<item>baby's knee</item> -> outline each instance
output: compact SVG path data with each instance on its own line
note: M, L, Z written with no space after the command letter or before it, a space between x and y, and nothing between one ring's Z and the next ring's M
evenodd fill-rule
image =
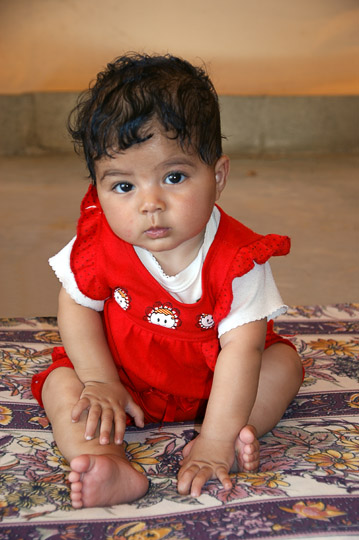
M293 349L290 348L290 352L289 359L288 357L290 367L292 371L293 377L295 377L301 385L302 379L303 381L304 372L303 365L300 357L297 352Z
M73 369L65 367L60 367L51 371L44 382L41 395L46 412L49 409L72 407L78 400L83 388L83 386Z
M271 380L275 380L279 386L290 389L294 392L297 392L303 380L303 371L301 359L295 349L285 344L277 343L265 350L263 357L264 363L262 364L267 375Z

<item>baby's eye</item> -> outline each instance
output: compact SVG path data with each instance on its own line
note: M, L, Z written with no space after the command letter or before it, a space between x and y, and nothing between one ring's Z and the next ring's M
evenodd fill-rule
M167 184L176 184L180 183L184 181L186 177L183 173L178 172L174 172L167 175L164 182Z
M126 182L122 182L117 184L113 187L113 191L117 192L118 193L127 193L133 190L134 187L133 184Z

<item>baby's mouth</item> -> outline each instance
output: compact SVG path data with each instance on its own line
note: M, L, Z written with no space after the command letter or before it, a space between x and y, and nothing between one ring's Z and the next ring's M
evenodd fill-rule
M169 228L163 227L152 227L145 231L145 233L146 235L151 238L155 239L159 238L163 238L167 236L169 232Z

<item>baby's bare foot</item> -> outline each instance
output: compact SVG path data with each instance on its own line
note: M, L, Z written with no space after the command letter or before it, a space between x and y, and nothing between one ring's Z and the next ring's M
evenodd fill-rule
M135 470L127 460L116 455L89 455L85 454L77 457L72 460L70 465L72 470L68 477L71 484L71 500L74 508L91 507L98 506L100 507L131 502L143 496L146 492L148 488L148 481L145 476Z
M247 425L242 428L236 440L235 447L238 467L240 471L249 472L257 470L259 466L260 456L259 450L260 448L256 430L253 425Z

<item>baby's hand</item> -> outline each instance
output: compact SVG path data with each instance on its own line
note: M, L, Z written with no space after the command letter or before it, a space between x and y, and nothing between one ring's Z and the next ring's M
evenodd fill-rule
M178 492L183 495L191 494L191 496L196 497L200 496L203 485L211 478L218 478L223 485L224 489L228 490L232 488L232 482L228 474L235 458L235 452L234 443L232 442L207 439L199 435L191 444L189 453L182 462L180 470L178 474Z
M123 386L120 381L116 381L108 383L94 381L85 383L84 388L79 400L72 409L72 422L78 422L83 411L88 410L88 415L86 423L85 437L88 441L94 438L98 424L100 423L100 431L99 440L100 444L109 444L112 428L114 425L114 440L115 444L122 444L126 426L126 412L133 417L136 425L139 427L144 427L144 416L143 412Z

